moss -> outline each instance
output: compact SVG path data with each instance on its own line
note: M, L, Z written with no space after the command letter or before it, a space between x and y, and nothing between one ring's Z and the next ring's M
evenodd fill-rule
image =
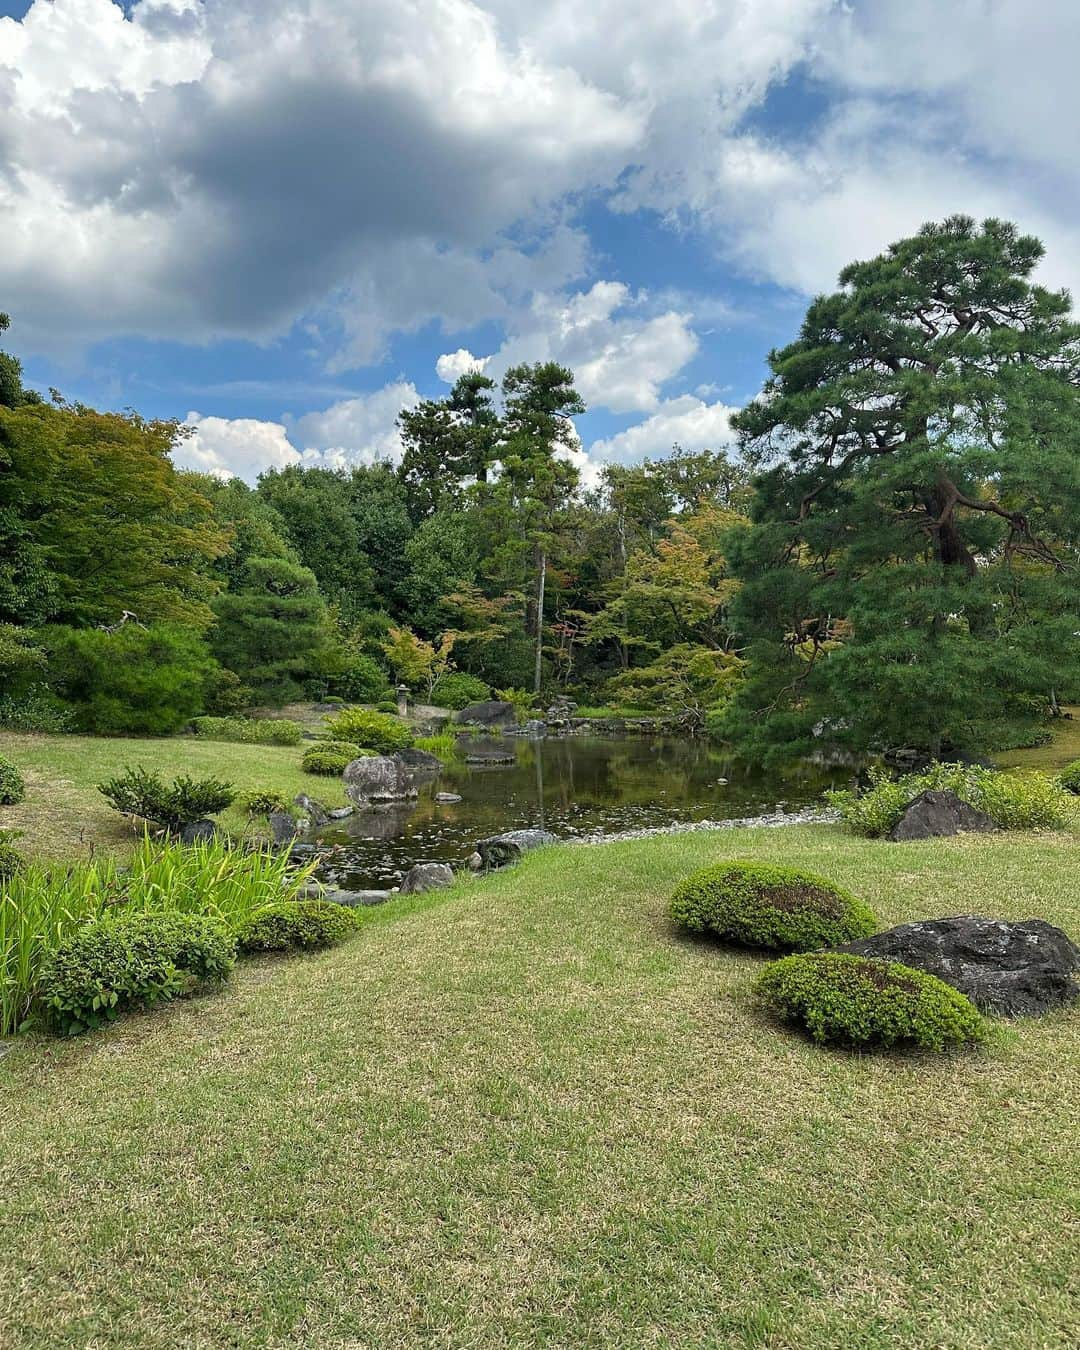
M861 900L823 878L791 868L729 860L696 872L679 884L672 897L669 910L675 922L692 932L707 933L738 944L768 949L802 951L844 943L873 933L878 925L875 915Z
M323 901L285 902L267 907L245 924L238 935L239 947L246 952L318 949L336 945L348 938L359 926L360 921L356 913L347 907Z

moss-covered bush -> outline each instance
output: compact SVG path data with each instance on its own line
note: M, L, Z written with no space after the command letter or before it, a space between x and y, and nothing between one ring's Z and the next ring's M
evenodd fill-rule
M332 777L341 776L348 765L359 756L356 751L347 751L319 746L314 746L303 754L301 761L302 770L315 775Z
M256 952L318 949L340 944L358 928L360 921L356 913L347 907L319 900L285 902L268 906L250 919L239 932L238 940L241 951Z
M396 717L360 708L348 708L325 720L325 739L343 741L381 753L388 753L411 746L413 742L412 733L407 725Z
M225 979L235 962L235 943L223 924L202 915L171 913L129 913L88 922L60 944L44 964L39 985L39 998L51 1023L64 1034L73 1034L102 1025L132 1006L147 1006L188 993L201 984Z
M1080 794L1080 760L1076 760L1066 766L1059 776L1058 781L1061 787L1073 794Z
M21 802L25 796L25 784L21 773L15 764L5 757L0 755L0 805L12 805Z
M844 1046L906 1047L937 1051L983 1039L986 1023L969 999L936 977L898 963L837 952L816 952L786 957L770 964L758 979L755 994L768 1010L804 1028L816 1041Z
M192 720L192 727L196 735L204 739L243 743L294 746L301 743L303 731L301 724L289 719L276 719L202 716Z
M937 763L922 772L893 778L883 768L870 770L871 788L860 793L840 789L826 794L831 805L838 810L845 825L854 833L875 838L889 833L899 821L907 805L921 792L929 789L948 790L987 815L1002 829L1055 829L1066 825L1074 810L1063 784L1041 773L998 772L979 766Z
M764 949L804 951L845 943L874 932L878 924L874 914L861 900L823 878L786 867L729 860L703 869L682 880L671 898L670 913L675 922L692 932L710 934L727 941Z
M491 687L478 677L461 671L452 671L443 675L434 685L432 691L432 702L444 708L452 710L460 710L472 703L485 701L491 698Z

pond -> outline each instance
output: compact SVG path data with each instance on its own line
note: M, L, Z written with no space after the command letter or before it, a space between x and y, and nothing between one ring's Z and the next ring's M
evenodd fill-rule
M700 739L605 738L575 735L563 738L463 741L466 753L500 751L513 757L510 764L474 766L460 762L445 767L437 780L420 788L420 798L363 811L318 833L319 844L337 846L320 875L343 889L385 889L395 886L414 863L439 861L462 866L479 838L518 828L544 828L561 837L601 836L680 823L743 818L773 811L780 803L789 811L817 803L826 787L850 777L850 771L830 771L803 761L778 774L751 770ZM459 793L461 802L446 804L435 802L435 793Z

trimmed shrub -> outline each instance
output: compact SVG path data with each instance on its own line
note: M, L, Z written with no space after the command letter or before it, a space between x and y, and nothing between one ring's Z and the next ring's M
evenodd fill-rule
M122 774L98 784L98 789L115 809L126 815L136 816L162 826L173 832L179 832L185 825L212 815L230 805L235 795L232 785L214 778L197 780L187 776L179 776L170 784L165 784L157 774L140 768L127 768Z
M398 704L392 699L385 699L375 703L375 710L381 713L391 715L396 715L398 710Z
M326 720L324 736L326 740L345 741L381 753L388 753L411 746L414 740L409 727L398 718L359 708L348 708Z
M266 816L273 812L288 812L291 804L286 795L276 789L254 789L239 793L236 801L249 816Z
M23 868L23 860L12 841L18 837L19 832L0 830L0 884L9 881Z
M823 878L790 868L742 861L728 861L699 870L680 883L671 898L670 913L675 922L692 932L712 934L723 940L766 949L804 951L841 944L873 933L878 925L875 915L861 900Z
M388 678L384 670L375 659L365 653L357 653L349 659L347 667L333 681L333 685L348 700L358 703L373 703L386 697L390 686Z
M325 739L319 741L308 747L304 754L309 753L313 750L326 751L343 754L347 754L354 758L372 756L377 753L371 750L365 750L350 741Z
M349 764L358 757L357 753L330 749L324 749L316 746L305 752L300 763L304 772L322 776L341 776Z
M804 1028L816 1041L844 1046L911 1047L933 1051L982 1040L987 1026L976 1008L964 995L932 975L898 963L839 952L816 952L789 956L768 965L755 986L757 997L768 1010Z
M1072 794L1080 794L1080 760L1076 760L1066 766L1059 776L1058 781L1061 787Z
M998 772L979 766L937 763L922 772L892 779L882 768L870 769L871 788L859 794L844 789L826 793L829 804L838 810L845 825L854 833L874 838L889 833L900 819L907 805L922 791L930 789L949 790L974 807L986 813L998 827L1009 829L1051 829L1066 826L1072 814L1072 804L1062 784L1041 773Z
M242 743L294 746L300 744L304 732L300 724L288 719L263 719L235 717L214 717L204 716L193 719L192 726L196 735L206 739Z
M21 773L15 764L4 756L0 756L0 805L12 805L21 802L25 796L25 784Z
M461 671L452 671L445 674L434 684L431 694L432 701L439 706L452 710L460 710L472 703L488 700L491 696L491 687L478 677Z
M44 964L38 994L51 1022L64 1034L75 1034L113 1020L123 1011L136 1005L145 1007L188 993L202 983L224 980L235 962L235 944L225 928L214 920L198 915L137 913L104 918L86 924L60 944Z
M358 915L347 907L320 900L281 902L268 906L249 920L238 933L239 947L246 952L255 952L321 949L339 944L348 938L361 924Z

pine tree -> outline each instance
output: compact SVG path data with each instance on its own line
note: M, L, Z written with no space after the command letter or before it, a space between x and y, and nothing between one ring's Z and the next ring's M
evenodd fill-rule
M770 356L771 375L761 395L733 420L744 451L761 465L751 527L729 543L730 560L744 584L735 613L749 662L749 676L726 727L748 751L767 757L835 745L857 749L906 745L934 755L1006 744L1024 722L1051 706L1062 672L1077 672L1080 601L1076 577L1080 528L1080 328L1071 320L1069 296L1032 284L1043 246L1008 223L952 217L892 246L884 255L845 268L838 291L812 302L797 341Z

